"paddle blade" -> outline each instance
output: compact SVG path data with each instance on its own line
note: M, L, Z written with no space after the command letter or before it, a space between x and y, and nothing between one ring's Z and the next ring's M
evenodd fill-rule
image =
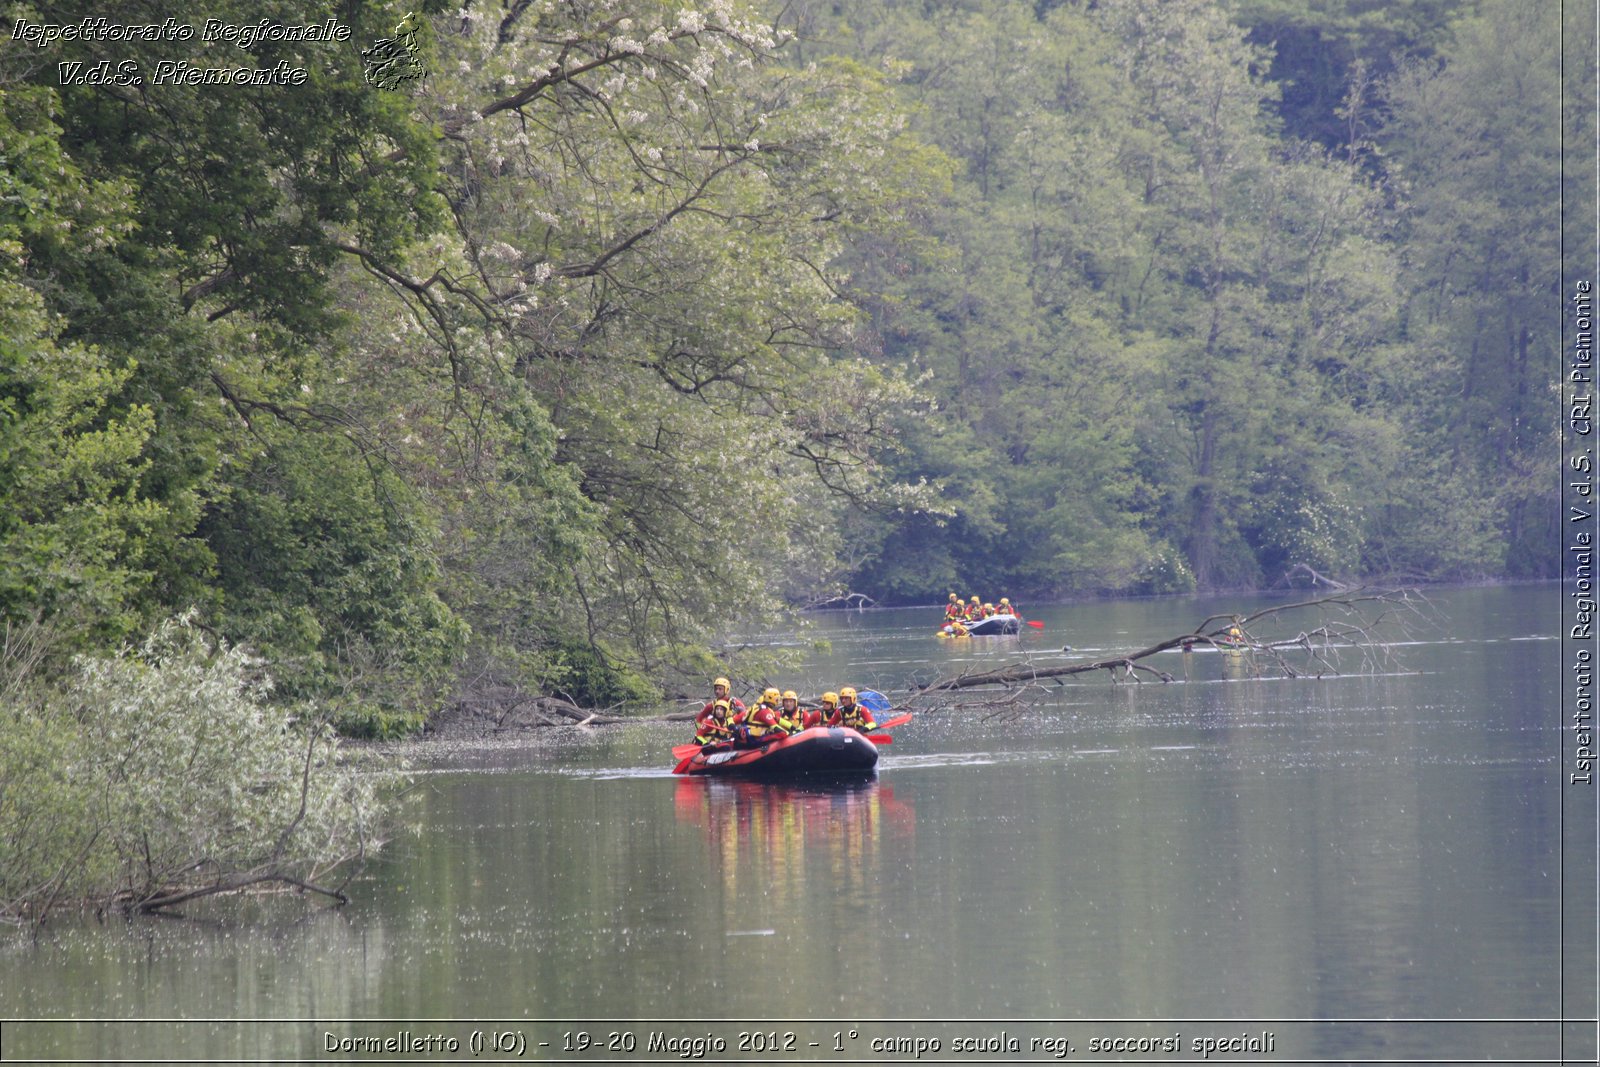
M877 724L876 729L887 729L902 725L910 721L913 717L913 713L907 712L889 719L884 722Z
M892 744L893 739L891 735L873 733L864 735L877 746Z
M868 689L861 689L857 695L857 699L860 704L876 714L888 710L891 706L890 700L883 694L877 691Z
M1038 620L1027 620L1026 624L1030 627L1040 630L1044 628L1043 622Z
M701 746L696 744L687 744L676 746L672 750L673 758L679 760L686 760L701 750Z

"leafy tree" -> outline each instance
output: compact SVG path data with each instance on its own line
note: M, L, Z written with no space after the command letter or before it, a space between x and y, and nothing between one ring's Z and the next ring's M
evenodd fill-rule
M796 71L773 64L771 31L736 6L702 12L689 5L627 4L602 21L574 4L520 6L495 22L472 11L442 34L434 101L451 144L446 168L458 226L456 244L393 269L362 256L421 312L422 343L447 362L463 403L435 415L444 431L489 444L471 455L489 482L515 480L549 489L510 505L526 513L547 503L566 519L542 527L558 552L533 574L506 566L527 541L518 522L475 531L471 615L507 637L484 662L488 674L516 673L541 685L625 696L642 690L631 678L702 672L705 647L732 627L761 625L779 610L778 592L821 588L838 544L832 514L849 507L921 507L924 496L886 481L880 455L895 447L894 417L918 402L902 375L854 359L856 311L840 297L831 264L847 235L883 228L939 174L937 162L908 137L880 76L840 59ZM532 451L511 451L516 423L536 434Z
M1555 7L1486 1L1479 16L1463 21L1440 62L1412 62L1387 87L1393 110L1380 139L1406 198L1403 235L1410 276L1406 321L1409 338L1428 361L1407 392L1412 423L1419 430L1411 460L1413 485L1487 505L1453 520L1468 536L1431 537L1419 527L1439 524L1433 509L1418 493L1390 509L1400 540L1416 539L1413 567L1455 575L1552 575L1557 561L1538 547L1550 544L1557 509L1553 486L1535 474L1550 447L1549 363L1539 355L1558 346L1557 319L1548 312L1560 299L1561 88L1555 63L1562 25Z
M139 538L123 538L139 562L140 612L119 619L125 635L169 611L202 604L220 630L282 654L290 689L358 675L376 679L371 660L393 667L390 688L372 706L394 715L426 676L437 677L460 642L460 624L436 605L437 568L423 564L435 536L426 514L402 516L391 506L395 480L358 449L373 436L370 406L326 403L316 391L335 376L344 321L333 285L351 242L388 254L441 225L447 208L436 192L434 133L400 96L375 92L362 78L359 52L324 43L261 41L251 47L194 41L141 42L137 54L142 84L15 90L24 135L43 161L57 155L63 168L50 191L89 190L59 197L86 218L24 228L18 281L42 297L62 346L98 355L115 380L85 377L78 386L102 393L97 413L81 400L86 422L125 465L118 491L127 502L144 499ZM308 71L304 85L225 90L153 77L160 61L268 68L281 61ZM234 522L287 488L289 512L342 516L313 530ZM319 450L346 461L322 473L370 474L376 492L344 496L350 482L277 476ZM324 13L286 3L209 12L225 21L318 22ZM48 64L127 58L121 44L77 39L51 46ZM302 563L296 537L328 537L309 600L291 589ZM388 32L395 16L374 5L346 11L356 41ZM376 583L369 534L376 523L404 564ZM5 63L12 76L37 78L39 58L14 50ZM72 4L52 8L51 20L72 22L99 10ZM100 551L105 539L86 538L78 551ZM375 600L357 604L348 590L361 590Z
M154 487L146 450L155 426L151 407L116 401L137 369L132 361L115 359L92 344L62 339L66 325L26 283L38 248L57 249L75 242L93 247L113 244L125 236L130 222L117 204L124 189L114 181L89 182L59 147L49 91L10 86L0 90L0 151L8 165L0 177L0 501L0 623L64 616L79 625L81 642L116 641L138 631L159 596L156 580L194 508L184 495L173 498Z

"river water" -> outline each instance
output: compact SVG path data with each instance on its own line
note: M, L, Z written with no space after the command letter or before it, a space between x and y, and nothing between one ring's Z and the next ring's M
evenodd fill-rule
M1029 693L1026 706L934 706L897 730L874 779L834 784L758 784L672 778L669 747L688 739L685 724L569 730L478 749L420 750L408 827L356 883L354 902L339 910L285 900L219 905L190 920L62 921L0 945L0 1058L249 1061L683 1060L904 1061L1043 1060L1389 1062L1485 1059L1547 1061L1592 1041L1593 1025L1563 1027L1563 993L1593 973L1593 863L1564 842L1559 588L1521 586L1434 590L1384 662L1344 649L1335 676L1257 679L1253 654L1207 651L1156 657L1176 681L1113 682L1103 671ZM1279 601L1251 597L1023 605L1045 628L1012 638L936 640L928 609L821 615L796 643L804 662L778 683L810 693L851 683L901 695L912 681L1026 660L1046 666L1128 649L1189 629L1213 610L1252 610ZM1288 638L1317 619L1259 626L1257 637Z

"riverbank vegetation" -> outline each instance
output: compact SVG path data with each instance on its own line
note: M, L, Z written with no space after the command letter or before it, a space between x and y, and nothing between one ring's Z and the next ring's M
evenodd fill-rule
M155 913L207 896L250 888L285 887L341 900L348 873L381 844L383 803L399 780L393 766L357 772L337 761L338 743L330 725L305 704L291 707L271 699L271 682L256 659L205 634L187 617L162 624L140 647L112 656L80 656L57 678L47 669L52 633L36 625L8 628L0 658L0 921L43 923L59 904Z
M715 650L730 634L770 632L795 608L852 592L883 602L923 602L982 587L1032 597L1268 587L1292 569L1444 580L1552 575L1557 479L1538 475L1554 453L1561 193L1592 203L1591 168L1560 166L1561 129L1593 113L1592 24L1558 6L1495 0L1368 5L1350 0L1077 0L747 4L726 0L532 0L421 9L424 82L387 92L363 79L361 49L392 34L405 5L341 7L349 43L61 40L0 58L0 619L54 627L49 669L73 695L12 705L7 730L59 755L92 728L84 709L138 690L165 659L145 643L180 613L213 636L216 665L247 648L271 667L274 707L312 702L345 734L397 737L471 692L550 694L592 708L699 690L715 667L760 670L771 649ZM266 89L152 81L157 62L304 67L305 84ZM143 84L60 85L58 63L137 62ZM224 22L321 23L319 6L220 3ZM99 8L68 2L21 16L72 25ZM316 745L285 726L286 776ZM0 771L9 804L17 793L26 762Z

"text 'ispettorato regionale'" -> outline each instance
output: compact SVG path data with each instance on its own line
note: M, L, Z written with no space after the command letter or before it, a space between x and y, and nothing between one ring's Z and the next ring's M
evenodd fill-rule
M351 28L332 17L317 23L285 23L265 18L252 23L235 23L210 18L198 27L169 17L158 23L119 23L104 17L87 17L72 23L34 22L20 18L13 28L11 39L43 49L59 42L97 42L130 44L178 42L223 43L247 50L265 42L346 42L352 36ZM160 59L147 71L133 58L114 62L108 59L95 62L65 61L58 63L58 81L64 85L118 84L127 85L159 84L233 84L302 85L308 76L305 69L282 61L271 67L207 67L181 60Z

